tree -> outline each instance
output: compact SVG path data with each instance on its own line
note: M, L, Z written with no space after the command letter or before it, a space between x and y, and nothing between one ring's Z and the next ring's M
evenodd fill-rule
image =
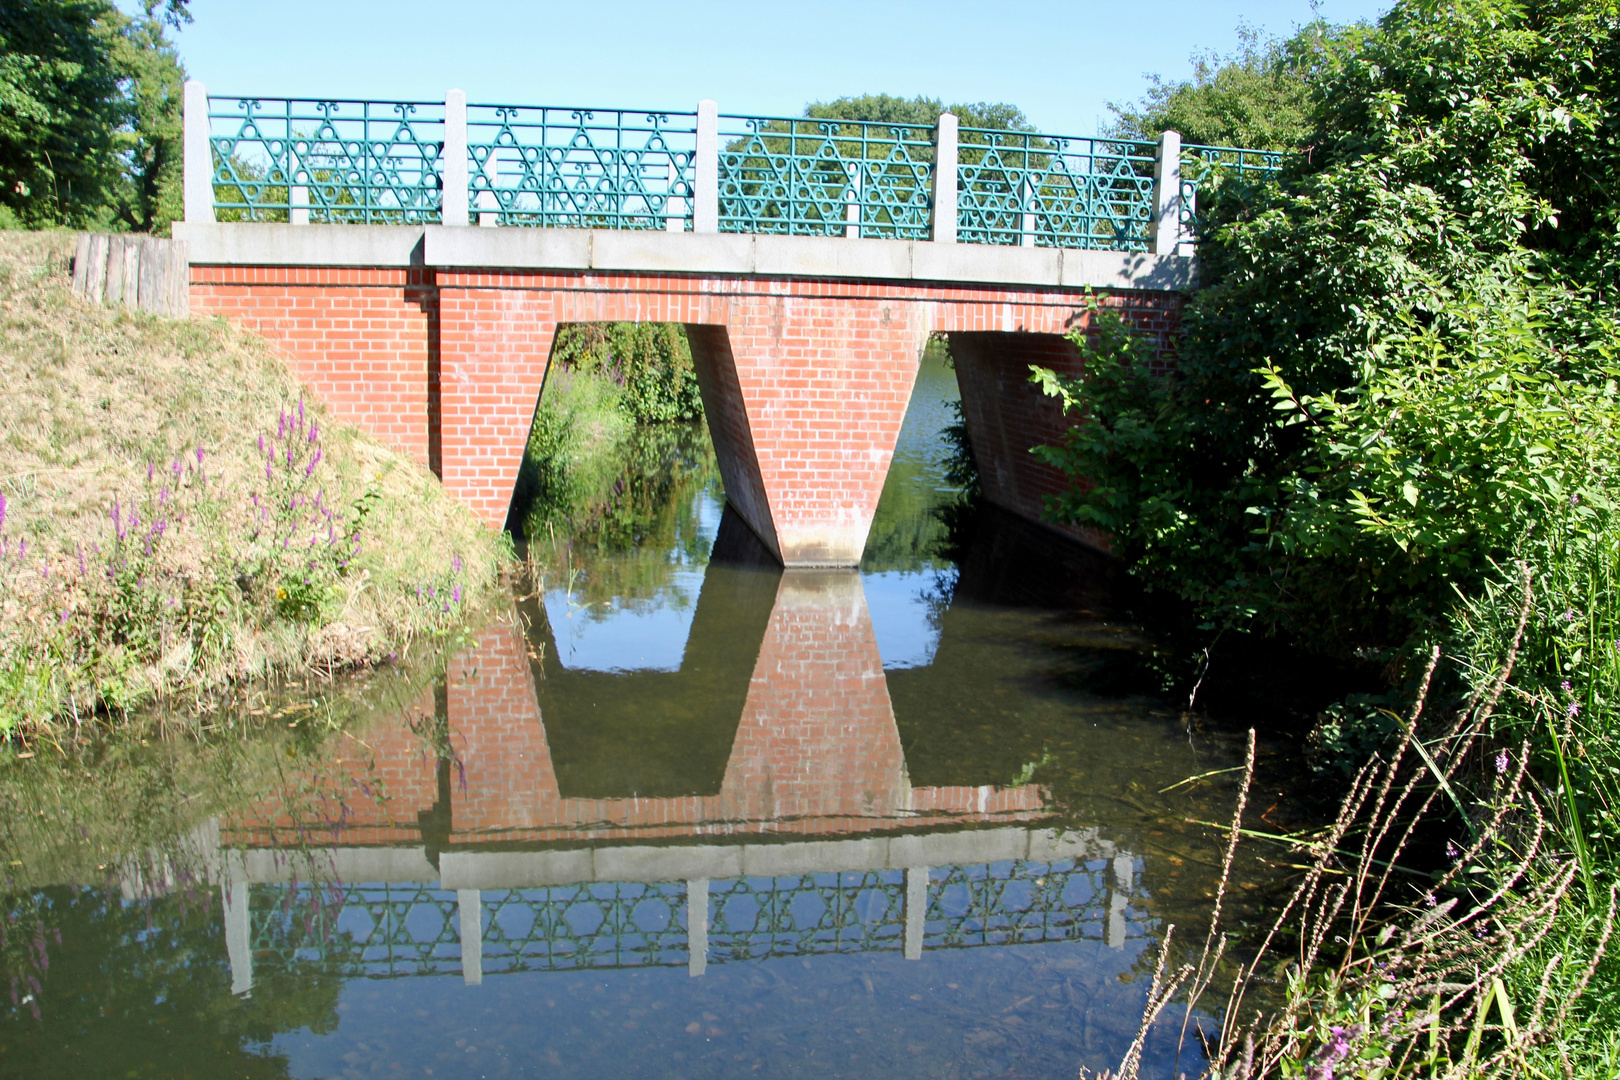
M178 215L180 99L184 73L163 28L189 18L184 0L147 0L142 17L129 19L106 0L5 0L0 5L0 223L42 226L161 228Z
M1606 525L1620 459L1620 333L1613 299L1620 272L1620 5L1613 0L1403 0L1337 59L1309 75L1308 154L1293 155L1274 185L1219 185L1205 202L1199 291L1190 299L1175 379L1153 377L1136 337L1117 324L1089 342L1090 378L1082 383L1043 376L1085 419L1048 459L1084 482L1054 507L1060 517L1106 528L1148 581L1188 599L1215 622L1304 639L1327 651L1399 650L1437 634L1460 594L1473 594L1505 559L1579 544Z
M1153 140L1164 130L1176 130L1187 143L1273 150L1295 149L1304 145L1309 134L1312 87L1343 62L1370 29L1365 23L1339 27L1317 19L1286 39L1268 38L1252 27L1238 26L1239 48L1226 57L1207 50L1192 57L1194 72L1191 80L1171 81L1150 75L1150 89L1140 101L1124 105L1108 103L1116 118L1111 133L1124 138Z
M1035 129L1020 108L1006 103L958 103L945 108L940 99L921 96L906 98L885 93L842 97L830 102L812 102L805 107L805 117L872 122L931 129L935 127L941 114L948 111L957 116L960 127L1033 132Z

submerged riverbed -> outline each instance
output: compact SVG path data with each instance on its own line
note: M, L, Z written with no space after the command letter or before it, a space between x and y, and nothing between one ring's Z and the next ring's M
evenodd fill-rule
M85 770L13 767L1 957L12 996L0 1001L0 1073L8 1076L581 1077L1060 1077L1114 1065L1134 1036L1164 928L1206 920L1219 864L1218 839L1192 820L1223 820L1231 808L1230 777L1180 782L1240 763L1241 747L1225 736L1190 733L1175 704L1161 699L1146 642L1109 616L1115 567L1037 527L990 510L939 515L956 497L941 468L955 374L934 355L925 361L861 569L782 572L726 506L702 431L672 437L676 479L627 493L611 528L586 537L550 533L529 551L536 576L476 644L392 678L363 721L339 732L299 701L259 708L276 732L217 744L126 748ZM1147 1046L1148 1073L1172 1076L1179 1009ZM98 786L99 815L72 797L79 783ZM1246 863L1237 891L1262 890Z

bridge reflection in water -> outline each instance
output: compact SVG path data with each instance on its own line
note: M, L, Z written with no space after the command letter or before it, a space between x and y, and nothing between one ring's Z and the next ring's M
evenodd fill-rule
M780 571L751 560L728 515L703 581L677 671L570 669L535 600L519 605L535 634L498 626L451 665L446 684L417 722L372 728L349 756L302 783L304 812L272 800L221 824L227 942L236 993L251 989L254 968L315 965L337 974L371 978L460 972L469 984L493 973L685 965L693 976L716 964L832 953L895 952L914 959L931 950L1092 939L1122 949L1141 913L1130 904L1137 859L1092 829L1066 832L1044 827L1043 791L1037 785L912 787L860 577L855 571Z

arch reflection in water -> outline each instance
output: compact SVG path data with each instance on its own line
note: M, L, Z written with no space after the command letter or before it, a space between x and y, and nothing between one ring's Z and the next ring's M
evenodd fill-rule
M896 951L913 958L930 949L1094 939L1121 948L1130 930L1135 859L1092 830L1065 834L1032 825L1045 815L1040 787L911 786L860 576L853 571L781 571L755 560L727 522L706 571L678 670L570 669L533 600L525 614L540 631L538 642L501 627L452 665L443 698L442 756L431 759L407 730L371 733L369 769L386 777L392 799L345 806L332 846L291 861L275 849L277 832L292 823L282 807L228 824L227 934L240 987L251 964L313 961L357 977L460 972L471 983L490 972L682 965L699 975L712 963L831 953ZM415 824L420 846L388 845Z

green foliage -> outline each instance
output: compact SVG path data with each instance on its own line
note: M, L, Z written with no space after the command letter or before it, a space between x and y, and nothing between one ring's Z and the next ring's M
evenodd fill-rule
M1171 81L1151 75L1149 92L1137 103L1108 105L1115 116L1112 133L1125 138L1153 140L1164 130L1177 131L1187 143L1275 150L1294 149L1305 145L1312 131L1310 116L1314 89L1351 54L1370 29L1364 24L1336 26L1316 19L1286 39L1269 38L1251 26L1238 26L1239 49L1226 56L1206 51L1192 56L1194 72L1191 80Z
M106 0L16 0L0 7L0 203L15 220L26 226L123 227L159 232L180 214L180 109L184 72L163 28L189 18L183 0L172 0L159 15L158 4L146 4L144 16L129 18Z
M1085 339L1089 376L1083 383L1039 376L1087 421L1046 458L1085 483L1053 507L1062 518L1105 527L1151 583L1191 599L1213 621L1302 637L1327 651L1397 650L1440 633L1458 590L1471 591L1560 505L1602 506L1613 477L1617 325L1607 304L1618 266L1611 229L1576 235L1569 222L1611 221L1617 201L1603 183L1620 163L1612 103L1620 98L1616 5L1609 0L1527 4L1464 0L1445 4L1401 4L1313 83L1311 155L1295 157L1272 189L1229 183L1213 196L1200 251L1204 286L1191 302L1175 378L1161 378L1128 327L1102 316Z
M940 99L921 96L906 98L884 93L842 97L829 102L812 102L805 107L806 118L876 122L908 127L933 128L942 112L949 112L957 116L960 126L1015 131L1035 131L1021 109L1007 103L960 103L945 107Z
M702 417L702 402L689 343L680 323L623 323L573 324L559 329L553 352L553 362L568 370L603 375L620 388L616 406L638 424L691 421Z

